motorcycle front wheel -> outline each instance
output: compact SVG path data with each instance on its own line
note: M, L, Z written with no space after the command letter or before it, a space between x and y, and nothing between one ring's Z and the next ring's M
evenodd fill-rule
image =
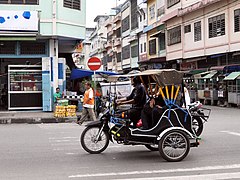
M88 127L82 132L81 136L80 141L81 139L81 144L84 150L91 154L98 154L102 152L108 147L109 143L109 134L103 130L99 136L98 140L97 137L100 131L100 127Z
M170 162L177 162L182 160L188 155L190 148L190 143L188 137L185 132L178 130L169 130L171 131L166 132L160 140L159 143L159 150L160 154L163 158L164 159Z

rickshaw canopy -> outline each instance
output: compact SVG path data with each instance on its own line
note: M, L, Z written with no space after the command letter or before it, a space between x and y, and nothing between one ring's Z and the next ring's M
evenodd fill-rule
M153 78L150 80L152 83L152 80L156 82L159 86L174 85L178 85L182 83L184 73L176 70L174 69L164 69L158 70L160 69L156 69L152 70L148 70L133 74L121 75L117 75L109 76L107 81L114 82L118 81L118 78L123 77L133 77L138 76L142 77L144 82L146 81L146 76ZM150 83L148 79L146 83Z

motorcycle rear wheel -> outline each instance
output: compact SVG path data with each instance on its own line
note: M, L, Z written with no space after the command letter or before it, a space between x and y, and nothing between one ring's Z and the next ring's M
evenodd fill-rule
M177 162L183 160L188 154L190 150L190 143L188 137L185 132L184 132L180 130L170 130L163 135L159 142L159 150L161 157L167 161L172 162Z
M81 144L84 150L91 154L98 154L102 152L108 147L109 143L109 135L107 132L103 131L102 130L101 136L100 134L98 141L96 138L99 132L100 128L101 127L87 127L82 133L80 138Z
M198 137L199 136L202 134L203 130L203 122L201 118L199 117L194 116L196 117L194 117L193 115L192 120L192 127Z

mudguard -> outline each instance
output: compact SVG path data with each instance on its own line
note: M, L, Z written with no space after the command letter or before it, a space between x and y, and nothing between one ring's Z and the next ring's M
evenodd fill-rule
M194 138L194 137L189 131L184 128L180 127L171 127L166 129L162 132L161 132L157 139L158 140L160 140L164 134L171 130L179 130L184 131L188 136L189 134L190 138Z

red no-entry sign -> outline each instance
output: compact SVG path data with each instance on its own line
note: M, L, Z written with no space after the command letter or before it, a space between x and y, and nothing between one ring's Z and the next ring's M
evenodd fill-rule
M93 71L97 70L101 67L102 63L101 65L101 60L100 59L96 57L93 57L89 59L87 64L90 70L91 69Z

